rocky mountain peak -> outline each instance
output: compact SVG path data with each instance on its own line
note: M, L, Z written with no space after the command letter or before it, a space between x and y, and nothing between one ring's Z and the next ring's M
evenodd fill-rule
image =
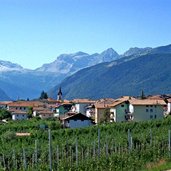
M102 56L103 60L102 62L107 62L118 59L119 58L120 58L119 54L112 48L109 48L107 49L100 54Z
M125 52L122 56L126 57L127 56L139 56L144 55L150 52L151 50L152 52L152 48L150 47L142 48L135 47L131 48Z

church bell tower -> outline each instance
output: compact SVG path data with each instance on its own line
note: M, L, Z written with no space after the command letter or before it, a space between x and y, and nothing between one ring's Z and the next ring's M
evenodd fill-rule
M57 100L61 101L62 99L62 91L60 86L58 92L57 96Z

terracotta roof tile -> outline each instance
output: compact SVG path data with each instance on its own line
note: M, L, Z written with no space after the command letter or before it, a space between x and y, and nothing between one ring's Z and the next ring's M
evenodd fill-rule
M79 103L94 103L95 101L94 100L86 99L74 99L70 102Z
M43 107L33 107L33 111L42 111L47 109Z
M13 102L8 104L9 107L16 107L14 106L19 107L27 107L32 106L30 107L37 106L41 106L45 105L41 102L37 101L16 101L18 102Z
M0 101L0 105L9 105L7 104L12 103L12 101Z
M166 102L163 100L148 99L142 99L144 100L137 99L132 100L128 101L133 105L166 105Z
M161 100L162 100L164 99L160 96L162 95L152 95L154 96L150 96L146 98L148 99Z
M136 98L129 96L123 96L117 99L111 104L108 106L113 107L114 107L126 101L128 101L132 99L132 100Z

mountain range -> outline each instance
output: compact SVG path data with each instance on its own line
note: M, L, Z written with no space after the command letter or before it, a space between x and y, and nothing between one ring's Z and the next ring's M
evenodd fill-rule
M62 87L64 98L70 99L77 98L93 98L93 99L110 97L115 98L124 95L130 95L135 96L139 95L142 90L147 94L160 94L171 93L171 74L170 76L171 68L171 45L167 45L169 46L165 46L154 48L146 48L142 49L132 48L123 55L122 58L109 62L102 63L88 68L83 69L72 75L63 80L60 84L54 87L49 93L52 97L55 97L55 90L60 86Z
M81 69L98 64L104 62L106 62L118 59L120 57L118 53L111 48L109 48L100 54L96 53L91 55L83 52L79 52L71 54L63 54L58 57L57 58L54 62L47 64L45 64L41 67L37 69L36 70L36 71L45 72L51 72L55 73L62 74L70 75L76 72Z
M56 98L57 91L60 85L62 87L64 98L72 99L73 98L92 98L111 97L115 97L128 94L133 95L138 94L142 89L148 93L168 93L170 92L169 88L171 80L169 76L169 69L171 49L171 45L154 48L146 47L148 48L131 48L120 56L116 51L110 48L100 53L89 54L84 52L79 52L71 54L63 54L58 56L55 61L44 65L34 70L25 69L20 65L5 61L0 60L0 100L19 99L35 98L39 97L42 90L48 91L50 96ZM156 85L154 88L154 82Z
M1 89L12 99L19 99L36 98L41 94L39 93L43 90L47 91L59 83L65 78L70 75L84 68L100 63L114 60L119 58L120 56L111 48L110 48L99 54L97 53L90 55L86 53L82 52L79 52L71 54L63 54L57 57L57 59L53 62L48 64L44 64L44 65L34 70L32 70L26 69L21 66L17 64L12 63L8 61L4 61L0 60L0 89ZM2 100L1 96L1 92L0 95L0 100Z

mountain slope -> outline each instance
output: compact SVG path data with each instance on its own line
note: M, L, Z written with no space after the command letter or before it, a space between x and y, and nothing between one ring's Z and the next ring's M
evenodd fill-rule
M39 97L40 94L42 90L48 91L47 90L52 87L53 87L54 84L58 84L62 79L63 78L58 77L58 75L40 72L36 72L30 71L24 72L15 71L11 72L4 72L0 73L0 88L4 90L9 96L11 99L15 100L19 98L21 99L34 98Z
M165 54L171 53L171 43L170 45L162 46L155 48L152 49L151 54L154 54L159 53L162 54L160 53Z
M171 93L171 75L169 74L171 71L171 54L148 54L137 58L123 62L112 62L104 63L91 67L81 70L73 75L65 79L60 85L62 87L64 98L70 99L75 98L92 98L113 97L117 97L123 95L139 95L140 91L144 90L146 94L156 94ZM51 95L55 96L55 90L60 86L57 86L49 92Z
M10 100L10 99L5 92L1 89L0 90L0 101L5 101Z

